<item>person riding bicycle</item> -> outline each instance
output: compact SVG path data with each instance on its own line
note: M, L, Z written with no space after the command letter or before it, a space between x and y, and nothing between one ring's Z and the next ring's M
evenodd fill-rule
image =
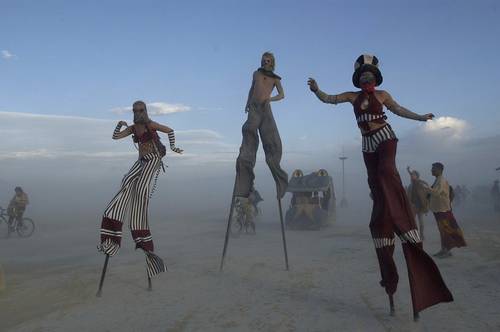
M254 233L255 231L255 219L259 214L258 203L263 200L259 192L252 187L249 194L248 198L238 200L235 207L236 211L236 217L240 226L240 231L243 227L247 232L248 230L249 226Z
M23 215L26 209L26 207L29 203L28 195L25 193L21 187L15 187L15 194L11 200L9 204L7 209L7 213L9 216L9 222L8 220L9 228L9 232L14 232L14 220L17 220L18 224L22 222Z
M257 206L259 202L263 201L262 197L259 192L255 189L253 189L250 193L248 198L249 202L252 206L254 211L253 211L255 216L256 215L259 213L258 206Z

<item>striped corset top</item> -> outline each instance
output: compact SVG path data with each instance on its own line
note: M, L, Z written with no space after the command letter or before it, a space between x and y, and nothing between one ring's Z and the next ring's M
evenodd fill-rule
M384 113L380 114L363 113L356 117L356 120L358 124L365 122L372 122L379 119L386 120L387 118L387 117Z
M366 153L371 153L375 152L380 144L388 140L396 139L396 135L389 124L387 124L382 127L368 134L362 136L362 151Z
M369 122L384 123L387 118L383 110L383 105L381 104L373 93L368 93L360 92L357 97L353 104L356 120L359 128L364 131L370 131Z

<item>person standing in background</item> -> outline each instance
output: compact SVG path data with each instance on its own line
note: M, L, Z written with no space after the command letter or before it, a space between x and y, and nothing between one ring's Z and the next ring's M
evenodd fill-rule
M410 175L411 181L410 185L408 186L407 193L409 199L414 213L417 218L420 237L423 242L424 238L424 224L423 219L424 215L428 213L429 209L429 202L427 198L427 193L425 188L429 185L424 181L420 179L420 174L415 170L411 170L408 165L407 170Z
M440 234L441 242L441 250L433 256L440 258L452 257L451 249L467 246L462 231L458 225L451 208L450 191L450 187L447 180L443 177L444 166L441 162L437 162L432 165L431 173L436 179L431 187L427 187L426 190L430 195L430 199L429 206L435 217Z

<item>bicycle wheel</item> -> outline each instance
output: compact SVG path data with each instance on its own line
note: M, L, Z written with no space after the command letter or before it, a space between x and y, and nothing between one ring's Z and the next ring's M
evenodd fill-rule
M243 229L243 223L241 219L241 216L237 215L231 222L230 231L232 236L234 237L238 237L241 233Z
M23 218L22 222L17 224L17 232L20 237L28 237L32 235L34 231L35 227L34 222L29 218Z

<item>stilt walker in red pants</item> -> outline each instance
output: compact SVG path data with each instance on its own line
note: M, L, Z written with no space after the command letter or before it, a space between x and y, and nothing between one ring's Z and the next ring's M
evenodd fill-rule
M381 286L385 288L390 300L391 316L394 312L393 295L396 291L399 278L393 256L396 235L400 238L407 266L415 321L419 316L419 312L437 303L453 301L453 297L445 284L437 267L431 257L423 250L421 241L410 205L395 164L397 139L390 125L386 122L387 118L383 111L383 106L397 115L414 120L421 121L432 120L433 114L418 115L397 104L388 92L374 89L383 81L376 56L362 54L355 62L355 70L352 79L354 86L362 90L355 92L347 92L336 95L329 95L320 90L315 80L310 78L308 82L309 87L322 102L333 104L349 102L353 105L357 123L362 135L362 151L368 175L368 182L373 198L373 207L370 224L370 229L375 246L381 273Z

